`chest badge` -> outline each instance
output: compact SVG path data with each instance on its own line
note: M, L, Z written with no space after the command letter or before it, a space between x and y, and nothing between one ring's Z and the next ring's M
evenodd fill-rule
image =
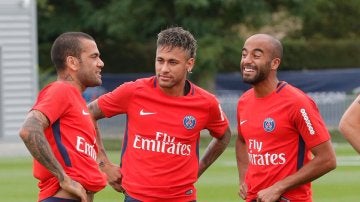
M191 116L192 115L189 115L185 116L183 120L183 124L186 129L192 129L194 128L196 124L196 120L195 117Z
M270 118L266 118L263 123L263 127L266 132L272 132L275 128L276 125L274 119L273 119L269 117Z

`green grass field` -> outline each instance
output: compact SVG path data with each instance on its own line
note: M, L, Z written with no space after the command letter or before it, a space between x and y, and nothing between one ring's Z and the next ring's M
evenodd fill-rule
M313 182L314 202L358 201L360 197L360 156L347 144L335 144L336 151L338 159L338 165L337 169ZM196 185L198 192L198 202L222 202L243 201L237 196L238 182L237 170L235 159L234 149L231 145L225 152L201 177ZM1 201L8 202L23 202L36 201L37 197L37 182L32 176L32 161L30 157L18 157L14 158L4 157L0 159L0 191ZM108 202L123 201L123 196L113 190L109 186L95 196L95 201L102 202ZM119 151L111 151L109 154L111 159L118 164L119 161Z

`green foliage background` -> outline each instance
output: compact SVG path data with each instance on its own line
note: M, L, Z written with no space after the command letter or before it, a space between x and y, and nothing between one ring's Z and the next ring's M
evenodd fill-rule
M302 69L359 67L360 15L360 1L356 0L255 0L152 0L76 0L37 0L38 22L39 60L40 69L52 68L49 53L52 42L61 33L67 31L83 31L92 35L98 43L105 64L104 73L154 72L155 43L158 32L170 26L181 26L192 32L197 39L199 45L195 71L191 79L206 88L211 89L214 77L217 72L229 72L238 71L242 45L245 38L252 34L260 32L271 34L284 41L285 55L282 66L283 70Z

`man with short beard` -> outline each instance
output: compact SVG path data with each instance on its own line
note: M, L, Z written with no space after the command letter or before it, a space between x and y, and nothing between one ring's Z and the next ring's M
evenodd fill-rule
M251 84L252 88L243 94L239 99L237 108L238 136L236 142L236 154L240 186L239 191L240 197L248 202L273 202L277 201L306 202L312 202L311 186L310 182L336 168L336 159L328 131L314 101L300 90L283 81L279 81L277 77L277 71L282 60L283 50L281 42L270 35L264 34L255 34L246 40L242 49L242 54L240 66L241 74L245 83Z
M82 32L66 32L57 37L52 46L51 51L51 58L57 73L57 80L47 85L39 92L37 100L27 115L23 124L20 129L19 134L27 148L34 158L33 174L39 181L38 186L40 190L38 196L38 201L43 202L92 202L95 193L103 189L106 185L106 177L104 173L100 171L97 161L98 145L96 140L97 136L94 123L90 115L85 101L81 93L88 87L98 86L102 84L101 75L101 71L104 66L104 62L100 59L100 54L95 41L90 35Z

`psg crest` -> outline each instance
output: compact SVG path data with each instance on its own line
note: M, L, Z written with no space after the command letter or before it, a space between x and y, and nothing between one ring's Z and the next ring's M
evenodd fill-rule
M196 120L193 116L189 115L188 115L186 116L185 116L183 120L183 124L186 129L192 129L194 128L196 124Z
M266 132L272 132L275 128L275 123L274 119L270 118L266 118L263 123L263 127Z

